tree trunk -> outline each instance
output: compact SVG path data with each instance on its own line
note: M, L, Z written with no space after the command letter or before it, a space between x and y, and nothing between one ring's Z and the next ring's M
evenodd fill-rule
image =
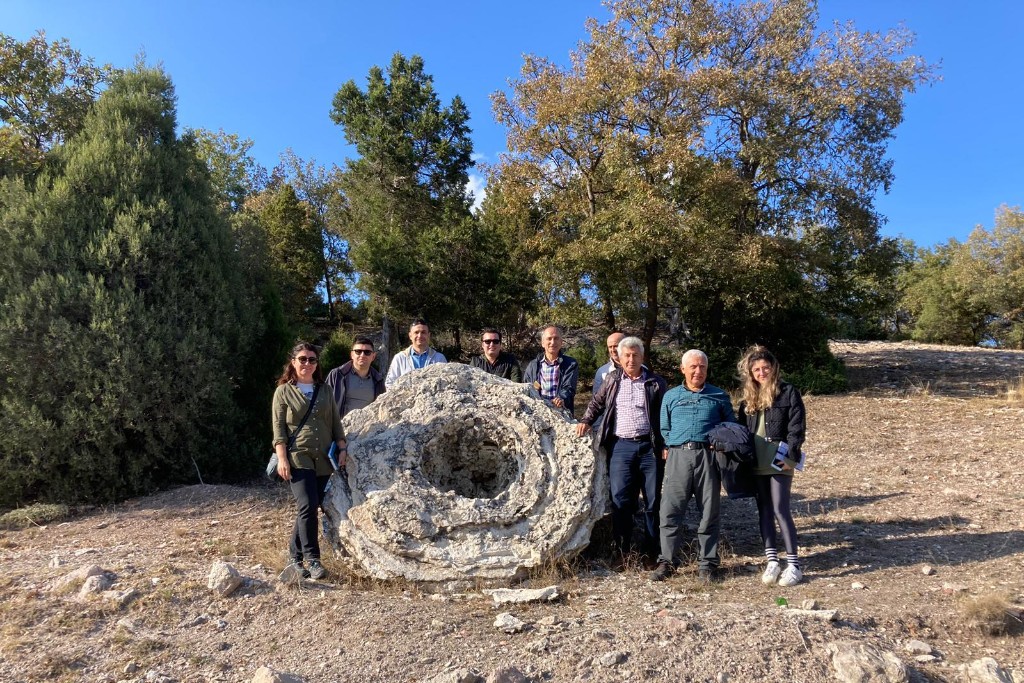
M384 315L382 320L381 347L378 351L377 358L379 370L383 373L386 374L390 366L390 336L391 338L390 322L388 316Z
M602 294L601 298L602 300L604 319L606 330L609 334L616 329L615 315L610 296L607 294Z
M324 278L325 288L328 310L328 316L329 322L333 325L335 322L335 315L330 280L329 266L325 257L324 264Z
M646 308L642 339L646 348L650 349L656 326L658 314L658 287L660 268L657 260L650 260L645 265L646 293Z

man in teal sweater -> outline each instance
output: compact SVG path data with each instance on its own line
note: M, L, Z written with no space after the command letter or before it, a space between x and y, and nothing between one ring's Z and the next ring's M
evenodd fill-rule
M723 422L735 422L735 416L729 395L721 389L707 383L708 359L702 351L691 349L682 356L680 369L685 383L666 392L661 409L660 430L666 447L662 455L666 460L660 512L660 540L661 550L658 566L651 574L651 580L662 581L674 572L686 508L691 497L696 496L701 504L702 516L698 532L698 577L704 583L712 580L720 562L718 549L719 535L720 476L707 437L709 430Z

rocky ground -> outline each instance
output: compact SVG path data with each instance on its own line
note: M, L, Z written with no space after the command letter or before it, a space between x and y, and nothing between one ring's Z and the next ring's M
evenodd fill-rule
M1024 402L1019 393L1024 353L905 344L838 343L835 350L847 361L855 388L844 396L808 397L808 467L794 482L795 511L808 580L790 589L760 584L760 545L752 501L724 503L724 577L709 587L698 584L692 567L661 584L651 584L640 562L610 568L600 548L575 561L537 573L525 586L559 585L561 597L553 602L499 607L475 588L431 592L410 584L379 584L351 577L286 585L276 581L293 512L283 487L192 486L80 514L68 520L0 532L0 681L271 681L257 670L264 665L312 681L505 680L828 681L853 674L846 663L864 648L875 653L881 680L951 681L968 679L960 665L990 657L990 680L1024 681L1024 473L1020 464ZM211 566L220 559L233 564L244 578L240 588L221 598L207 587ZM504 630L494 624L505 611L520 622L506 618Z

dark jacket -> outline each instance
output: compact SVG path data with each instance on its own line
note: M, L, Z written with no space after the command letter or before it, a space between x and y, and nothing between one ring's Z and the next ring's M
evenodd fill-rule
M510 353L504 351L499 353L498 357L493 365L489 363L483 354L471 357L470 365L485 371L490 374L510 380L517 383L523 383L523 371L516 357Z
M615 420L616 400L623 373L622 368L616 368L606 376L599 390L592 398L580 422L592 425L603 414L598 442L601 448L608 450L608 443L615 431ZM667 382L658 375L646 370L647 378L643 383L647 397L647 408L651 431L651 436L656 454L660 455L665 446L660 427L661 402L667 389Z
M343 365L330 371L325 380L325 384L332 390L341 417L346 416L345 399L347 391L347 380L353 372L353 363L349 361ZM369 371L374 387L374 401L385 391L385 385L383 376L371 365Z
M572 413L574 409L574 401L577 389L577 383L579 371L579 365L575 359L560 352L559 357L560 374L557 395L564 402L566 410ZM537 382L540 374L540 364L544 358L544 354L540 353L537 357L528 363L524 373L523 382L530 384Z
M798 462L801 458L801 448L805 439L806 421L805 406L797 389L787 382L780 382L779 392L770 408L765 411L765 436L768 441L776 443L785 441L790 449L786 459ZM741 403L739 409L739 418L752 434L756 432L757 424L757 412L747 414L745 404Z
M715 453L716 463L718 467L722 484L730 499L756 496L756 487L753 468L756 460L752 434L744 425L731 422L723 422L712 429L708 434L708 439Z

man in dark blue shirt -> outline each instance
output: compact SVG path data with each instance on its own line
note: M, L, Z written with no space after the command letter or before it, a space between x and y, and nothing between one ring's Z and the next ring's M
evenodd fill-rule
M707 383L708 357L701 351L694 349L683 354L680 369L684 378L683 384L668 391L665 395L661 409L660 429L666 447L663 456L666 460L660 510L660 533L661 553L658 566L650 575L653 581L664 580L674 572L685 511L690 498L696 496L701 504L702 516L698 532L698 578L705 583L711 581L720 562L718 550L719 530L720 477L707 437L709 430L723 422L735 422L735 416L729 395L721 389Z

